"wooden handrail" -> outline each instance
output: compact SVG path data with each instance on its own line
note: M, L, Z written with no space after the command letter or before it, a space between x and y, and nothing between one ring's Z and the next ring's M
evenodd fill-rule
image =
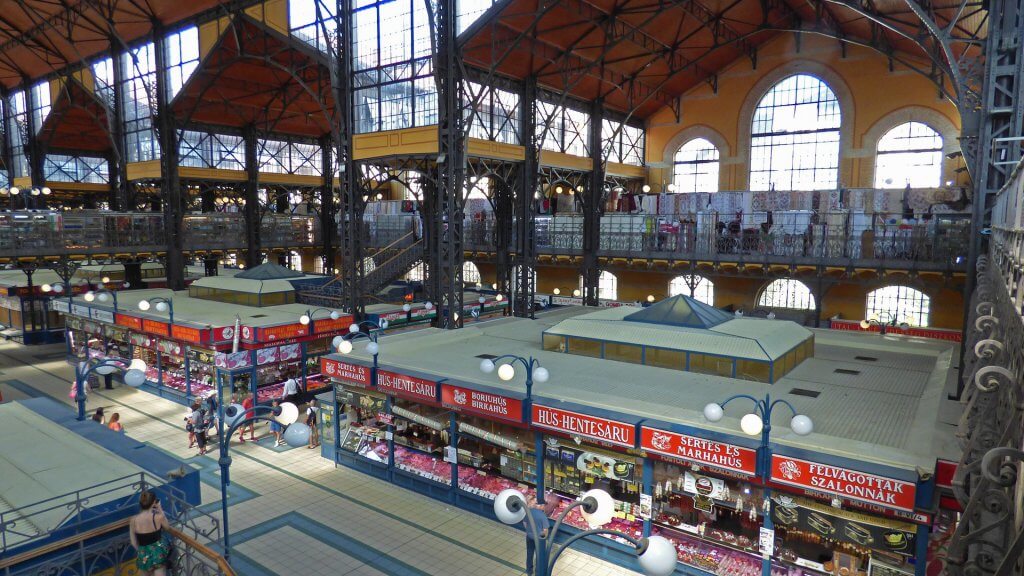
M379 253L392 248L397 244L406 240L410 236L414 235L414 231L411 231L406 234L400 237L391 243L381 248L377 252Z
M4 559L0 559L0 569L9 568L58 551L92 538L128 527L132 518L125 518L109 524L89 530ZM202 544L187 534L172 526L168 532L186 546L195 550L200 554L215 563L220 571L225 576L237 576L237 574L221 555L207 546Z
M199 542L185 533L172 526L169 531L175 538L215 563L224 576L238 576L233 569L221 555L207 546Z
M127 527L131 519L127 518L77 534L73 536L50 543L5 559L0 559L0 568L8 568L33 559L46 555L88 539L111 532Z

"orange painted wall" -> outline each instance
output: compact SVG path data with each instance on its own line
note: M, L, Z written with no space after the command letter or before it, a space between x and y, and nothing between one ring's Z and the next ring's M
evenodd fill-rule
M651 116L647 126L647 159L650 164L649 179L655 190L671 180L671 167L663 165L667 147L676 135L686 129L702 126L712 129L724 138L729 151L721 151L720 190L742 190L747 188L747 151L739 149L749 131L753 106L741 114L745 102L751 97L755 103L774 82L796 72L802 63L810 74L821 68L841 81L842 86L832 86L847 111L847 104L854 118L843 117L843 138L840 182L847 187L873 187L873 143L864 143L864 136L875 124L891 113L910 107L927 108L953 126L958 136L960 125L959 113L949 101L938 97L937 88L923 77L898 65L890 73L887 59L872 50L850 46L844 59L837 41L805 34L798 52L794 34L784 34L759 48L757 70L753 69L749 60L742 58L720 74L717 95L706 83L694 88L683 97L681 124L668 109ZM945 160L944 178L966 184L953 172L960 161ZM766 86L757 86L767 76L773 77ZM674 143L669 153L673 153L678 143Z

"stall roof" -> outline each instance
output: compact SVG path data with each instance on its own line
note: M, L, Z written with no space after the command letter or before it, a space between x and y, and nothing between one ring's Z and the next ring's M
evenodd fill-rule
M265 294L287 292L294 292L295 288L289 281L277 279L269 280L246 279L236 276L217 276L201 277L194 282L192 286L252 294Z
M695 310L679 314L680 300L673 298L639 312L630 307L609 308L566 319L548 329L547 334L687 351L761 361L773 361L788 352L812 335L809 330L791 321L725 317L726 312L709 307L713 312L702 310L699 316ZM672 304L665 309L643 316L649 310L653 310L666 303Z
M0 270L0 286L9 287L26 287L28 284L28 278L26 274L19 269L13 269L11 270ZM32 276L34 286L39 286L46 283L53 283L61 281L60 277L52 270L48 269L37 269Z
M952 343L912 338L814 330L816 349L824 355L808 361L774 385L546 351L541 348L541 332L557 323L588 313L586 309L573 307L542 313L536 321L506 318L473 324L456 331L432 329L389 335L381 341L380 363L386 368L432 374L460 382L525 394L525 383L521 368L514 379L507 383L479 371L480 355L512 354L536 358L552 374L548 383L534 383L534 395L675 424L697 427L740 438L739 419L745 407L730 405L726 419L711 424L702 417L702 406L739 394L785 399L815 421L815 433L802 438L789 431L789 415L779 411L773 423L773 443L906 469L933 469L936 457L951 457L953 428L938 420L955 348ZM866 352L887 362L883 371L874 370L878 361L856 360ZM350 356L367 364L373 361L361 345ZM833 371L855 365L860 375L841 375ZM799 394L799 388L820 393L815 398Z
M138 304L141 300L161 297L173 299L175 323L196 326L206 326L217 327L233 325L237 314L243 325L258 328L298 323L299 319L311 307L301 304L291 304L263 307L254 307L188 297L188 290L176 292L166 289L148 289L142 290L118 291L118 308L120 312L142 317L168 321L168 312L160 312L152 308L144 313L138 309ZM97 301L87 302L81 297L75 297L75 303L92 308L114 311L112 301L101 303ZM330 311L322 310L313 314L315 320L329 317Z

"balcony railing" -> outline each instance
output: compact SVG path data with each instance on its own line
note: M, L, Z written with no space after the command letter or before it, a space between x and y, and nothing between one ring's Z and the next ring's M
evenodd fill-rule
M15 257L75 253L84 254L118 252L160 251L165 250L167 239L163 215L158 213L123 213L82 211L78 212L16 212L0 213L0 254ZM240 249L245 247L245 223L243 215L238 213L188 214L183 219L183 242L185 250L224 249ZM316 217L268 214L262 218L260 235L262 247L269 248L310 246L319 243L320 232Z
M970 219L965 215L936 215L927 220L904 221L898 215L884 214L795 212L774 214L770 225L765 212L726 218L713 213L692 215L606 215L601 218L599 252L601 256L611 257L787 263L874 264L914 262L918 267L955 268L965 266ZM583 251L583 218L578 215L537 217L536 232L537 252L551 254L577 254ZM466 220L464 230L466 250L494 251L495 221L486 219Z

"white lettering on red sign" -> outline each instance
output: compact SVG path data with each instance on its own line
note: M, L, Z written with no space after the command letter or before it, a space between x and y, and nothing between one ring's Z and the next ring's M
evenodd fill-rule
M644 427L641 428L641 448L655 453L730 470L749 475L756 475L756 450L681 434Z
M520 400L446 384L442 386L442 404L455 407L461 410L499 417L505 419L519 422L522 418L522 401Z
M366 387L370 386L370 369L367 367L325 358L321 358L321 370L323 374L330 378L338 379L350 383L354 383Z
M612 420L608 420L559 409L534 404L532 412L532 423L536 426L572 434L578 434L622 446L635 447L635 425Z
M772 481L806 488L865 502L880 504L884 506L910 512L914 510L916 491L916 485L910 482L882 477L871 474L773 454L771 476Z
M378 389L395 393L399 395L408 396L431 401L436 401L436 383L422 379L410 376L383 370L378 371L377 385Z

